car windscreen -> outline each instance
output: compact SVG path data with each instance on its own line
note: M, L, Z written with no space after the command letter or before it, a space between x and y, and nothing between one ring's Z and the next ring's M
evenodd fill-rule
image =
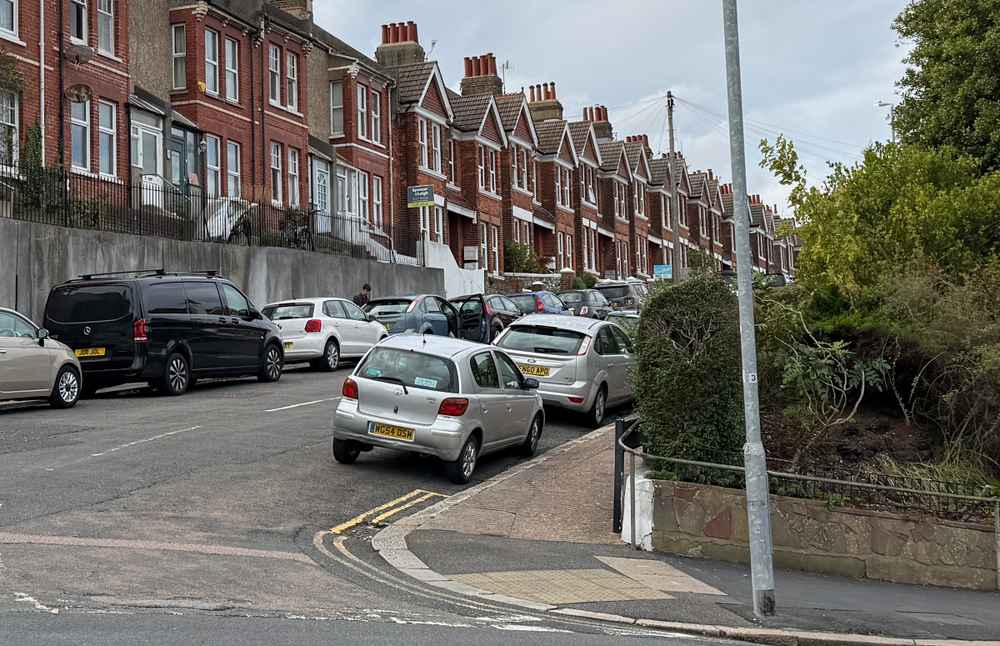
M524 313L530 313L534 312L536 308L535 301L535 296L532 294L521 294L519 295L513 295L509 296L510 300L513 301L520 311Z
M287 304L273 305L266 306L263 311L264 316L273 321L294 319L311 318L314 312L314 305L309 303L285 303Z
M108 284L106 285L69 285L57 288L50 294L46 308L46 319L55 323L70 324L103 322L116 320L132 315L131 291L128 285L120 284Z
M563 355L571 355L576 354L586 336L578 332L562 329L543 326L515 325L510 327L497 344L499 347L510 350L544 354Z
M558 295L561 300L568 305L575 305L583 302L583 292L563 292Z
M356 374L360 377L404 385L408 387L445 392L457 392L458 381L455 365L451 360L428 354L391 348L375 348L358 367Z
M392 300L382 300L369 302L365 307L365 311L375 317L386 315L396 315L404 313L408 308L412 301L408 299L396 299Z
M611 285L607 286L597 286L596 289L602 293L607 299L617 299L626 298L631 296L628 286L624 285Z

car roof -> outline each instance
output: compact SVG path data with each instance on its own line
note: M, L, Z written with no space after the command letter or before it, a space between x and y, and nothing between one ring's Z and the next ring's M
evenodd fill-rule
M287 305L302 303L319 304L332 300L339 301L348 301L348 299L341 297L308 297L306 298L293 298L275 301L267 304L264 307Z
M511 326L532 325L550 327L585 333L591 333L604 322L599 320L581 317L569 316L553 314L529 314L511 323Z
M143 275L130 275L131 271L120 274L104 274L82 275L77 278L65 281L57 286L82 285L129 284L134 283L150 284L162 281L173 281L182 280L186 282L200 281L205 282L211 281L232 282L227 278L211 273L188 273L180 272L176 273L162 272L143 274L139 272L134 273Z
M385 296L370 299L369 304L382 301L413 301L429 295L427 294L411 294L407 295Z
M401 350L408 350L452 358L467 352L485 349L489 347L483 344L456 338L426 334L417 334L409 333L390 336L379 344L378 348L387 348Z

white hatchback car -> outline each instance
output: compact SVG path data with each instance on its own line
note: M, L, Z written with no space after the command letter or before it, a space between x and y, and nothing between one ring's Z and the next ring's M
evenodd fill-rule
M335 370L339 366L341 359L362 357L373 346L388 336L387 328L372 319L348 299L330 297L296 299L265 305L262 314L278 325L284 348L284 360L286 364L308 362L315 368L330 371Z
M56 408L71 408L78 402L82 389L82 374L80 364L73 351L65 345L48 337L48 331L39 328L26 318L13 310L0 307L0 401L46 399Z

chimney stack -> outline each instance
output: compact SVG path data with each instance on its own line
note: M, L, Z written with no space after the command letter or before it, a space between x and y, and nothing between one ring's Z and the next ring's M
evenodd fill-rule
M275 6L289 14L290 14L301 20L311 20L313 13L313 0L275 0Z
M376 51L376 60L385 67L396 67L409 64L424 62L426 58L426 52L419 43L417 26L415 22L382 24L382 42Z
M478 56L465 58L465 76L460 83L461 95L468 96L492 95L496 96L503 93L503 83L498 74L495 54L489 53Z
M596 137L600 141L605 141L613 139L613 128L609 121L608 113L606 107L602 105L597 105L591 109Z
M532 92L530 98L529 108L535 121L540 123L547 120L563 120L563 106L558 100L555 82L548 82L543 84L532 86Z

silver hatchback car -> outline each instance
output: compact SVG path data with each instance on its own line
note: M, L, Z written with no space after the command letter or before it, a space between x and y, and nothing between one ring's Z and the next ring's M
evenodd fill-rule
M333 455L338 462L348 464L355 462L361 452L379 447L432 455L445 462L448 477L457 484L468 483L480 456L509 447L519 447L525 457L535 453L544 423L543 403L537 392L538 381L522 375L514 361L504 352L482 344L441 336L406 334L390 337L369 351L344 384L334 420Z
M82 389L82 376L80 364L73 351L63 344L48 337L47 330L38 328L31 321L13 310L0 307L0 401L18 400L47 399L52 406L59 408L71 408L78 402Z
M519 319L505 330L493 343L513 358L524 375L540 381L539 393L545 403L586 414L589 425L596 427L602 425L607 407L623 404L632 400L633 394L630 373L635 363L635 353L632 341L620 327L612 323L588 318L551 315L530 315Z

